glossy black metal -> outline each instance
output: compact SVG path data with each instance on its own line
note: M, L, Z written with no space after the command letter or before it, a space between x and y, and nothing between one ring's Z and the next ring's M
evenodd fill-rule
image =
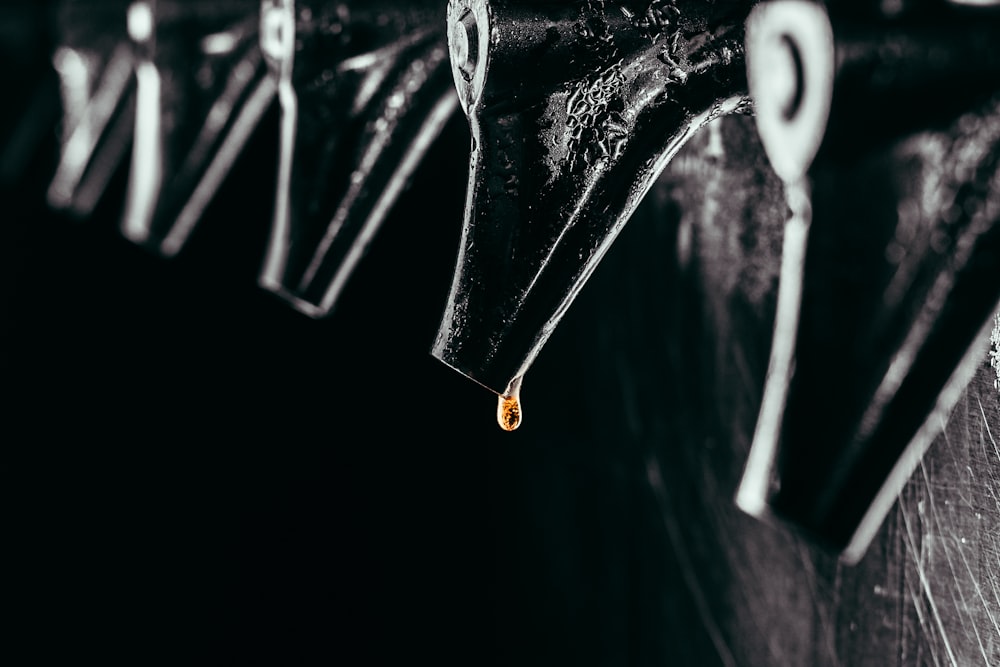
M296 309L314 318L327 315L387 214L444 125L459 109L448 66L445 33L445 6L442 1L364 0L353 2L263 0L262 43L278 87L282 113L281 146L277 198L270 242L259 284L287 300ZM414 225L434 220L435 211L414 212Z
M955 11L941 3L934 9L904 14L896 21L831 14L836 55L829 120L817 155L804 177L811 194L812 223L805 255L800 311L792 365L786 377L769 377L768 383L787 382L785 404L760 419L775 421L775 429L759 427L753 449L772 450L768 466L749 465L743 483L765 492L768 512L799 527L853 563L861 557L906 480L944 424L963 388L986 358L993 317L1000 308L1000 56L994 46L1000 36L1000 15Z
M589 276L662 169L692 134L719 115L747 109L742 27L752 2L709 3L686 0L645 2L487 0L451 0L448 9L449 42L455 82L473 134L465 223L452 290L432 353L437 358L498 394L509 393L526 371Z

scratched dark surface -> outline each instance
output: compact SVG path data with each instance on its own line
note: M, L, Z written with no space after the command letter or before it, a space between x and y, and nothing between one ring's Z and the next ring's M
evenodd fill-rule
M403 660L462 665L990 665L1000 663L1000 445L1000 402L988 358L906 488L862 563L849 569L781 526L765 526L737 512L730 501L746 455L766 367L783 209L780 187L764 163L749 119L735 116L700 134L678 158L616 243L524 381L524 425L514 434L501 433L493 421L495 397L428 357L458 244L468 138L461 123L452 123L383 230L331 319L317 323L295 313L254 286L267 232L276 139L272 117L250 147L183 255L166 263L118 238L121 181L93 220L71 223L40 206L48 162L42 157L20 187L6 191L1 273L4 467L10 498L5 510L5 603L16 620L9 632L40 664L57 654L143 661L164 655L200 664L397 664Z
M592 350L590 387L601 386L607 410L592 402L598 441L611 443L589 467L609 499L602 504L606 525L616 526L618 546L601 565L580 556L592 569L576 583L618 578L608 591L580 650L581 660L609 649L602 664L848 665L939 665L997 664L997 519L997 434L1000 408L984 340L982 368L904 491L866 558L855 568L844 567L785 528L759 525L734 510L730 502L745 457L765 369L781 219L780 189L763 166L747 119L733 118L700 135L669 169L652 194L659 206L646 208L633 222L582 302L595 311ZM613 598L628 589L645 611L639 619L615 619ZM652 261L650 247L683 258L679 264ZM619 628L619 641L607 641L608 627ZM671 595L660 597L665 578ZM585 537L577 551L590 551ZM619 413L622 421L600 418Z

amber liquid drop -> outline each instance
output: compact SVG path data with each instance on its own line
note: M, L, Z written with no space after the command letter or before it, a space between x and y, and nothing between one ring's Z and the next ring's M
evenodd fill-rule
M521 422L521 406L519 401L519 397L516 395L504 396L498 396L497 421L501 428L506 431L513 431L518 428Z

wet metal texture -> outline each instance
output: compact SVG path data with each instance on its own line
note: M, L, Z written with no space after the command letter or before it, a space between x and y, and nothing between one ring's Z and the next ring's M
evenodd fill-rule
M507 395L511 384L523 376L589 276L663 168L694 133L717 116L747 109L742 27L751 2L709 4L679 0L648 2L531 2L515 0L451 0L448 7L449 42L455 83L473 135L465 221L453 286L432 355L495 392Z

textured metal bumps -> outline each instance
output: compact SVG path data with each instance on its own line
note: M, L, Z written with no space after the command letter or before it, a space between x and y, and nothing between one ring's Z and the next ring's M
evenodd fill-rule
M514 0L451 0L448 9L448 31L454 78L473 136L465 224L452 288L432 354L498 394L507 394L526 371L581 288L662 169L694 132L717 116L747 108L742 28L751 2L709 3L680 0L648 2L533 2Z

